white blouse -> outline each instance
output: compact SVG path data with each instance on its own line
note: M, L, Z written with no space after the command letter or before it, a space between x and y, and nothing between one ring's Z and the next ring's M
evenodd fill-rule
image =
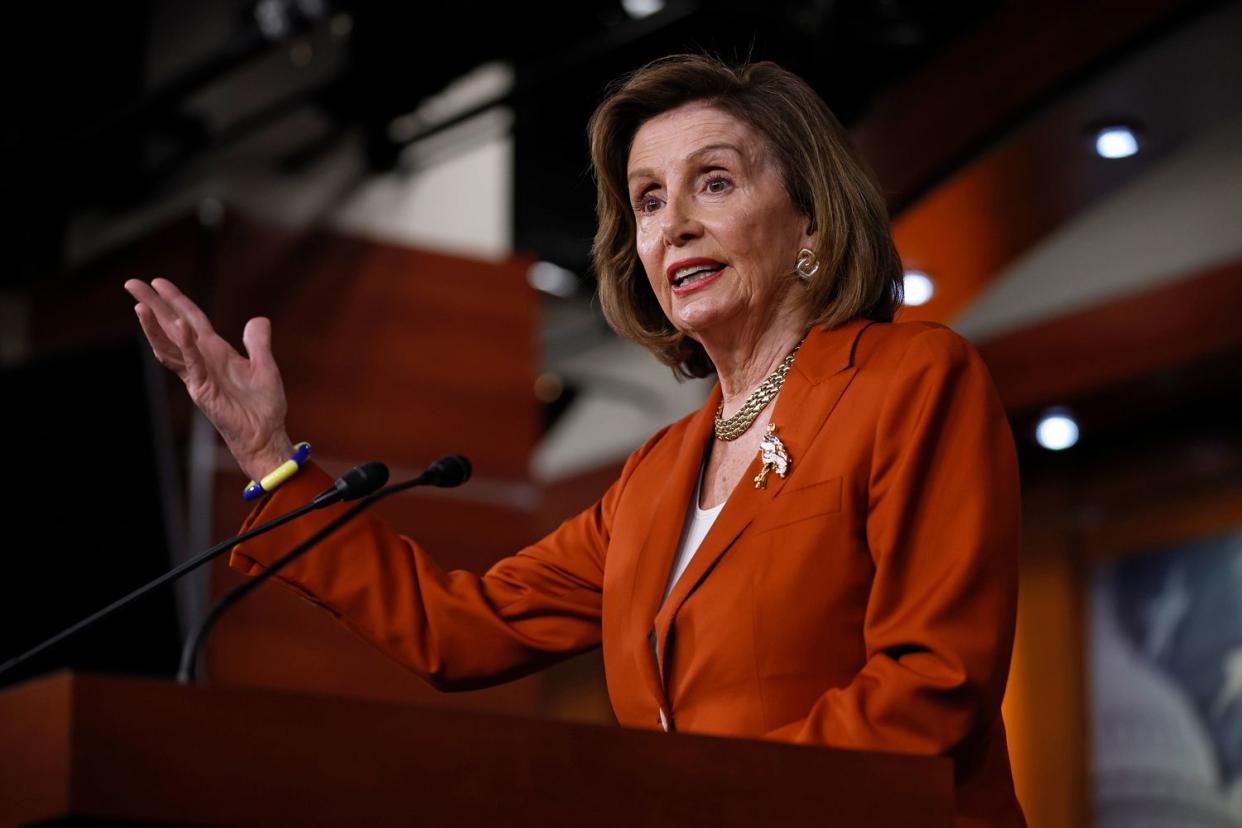
M724 501L709 509L699 508L701 488L706 463L702 463L699 476L689 507L668 583L662 601L667 600L677 581L684 572L724 505Z
M662 601L667 600L677 581L682 575L725 504L725 500L711 509L703 509L699 506L702 482L706 463L701 464L698 481L687 510L687 515L670 575ZM662 727L666 731L670 730L662 709L659 714ZM659 656L653 631L650 638L652 647L659 663Z

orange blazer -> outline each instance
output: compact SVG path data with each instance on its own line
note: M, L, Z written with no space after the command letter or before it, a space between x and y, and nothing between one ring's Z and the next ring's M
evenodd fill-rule
M621 725L658 730L661 710L674 730L875 750L947 755L955 759L957 826L1024 826L1014 791L1000 710L1015 627L1020 499L1012 433L989 374L974 348L950 329L930 322L880 323L858 320L809 334L775 403L772 421L792 460L787 477L769 476L766 490L753 487L758 459L730 497L666 602L661 602L720 396L718 385L701 409L657 433L629 457L619 478L595 506L569 519L545 539L495 564L484 576L441 569L419 545L366 515L284 571L281 579L440 689L468 689L511 679L583 650L602 645L611 704ZM340 513L336 506L234 549L232 566L253 574ZM312 466L258 505L247 526L300 505L332 482Z

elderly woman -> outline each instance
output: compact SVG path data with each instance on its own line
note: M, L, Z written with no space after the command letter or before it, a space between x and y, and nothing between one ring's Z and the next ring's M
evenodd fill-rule
M306 555L280 577L440 689L472 688L513 678L602 644L610 699L622 725L876 750L948 755L955 760L957 825L1021 825L1000 713L1014 631L1020 512L1013 438L988 373L971 345L942 325L891 322L901 296L901 273L881 197L828 108L803 81L769 62L731 68L709 58L678 56L647 65L614 88L589 124L600 221L594 251L602 308L616 331L643 344L681 376L718 378L703 408L658 432L632 454L599 502L532 546L500 561L483 576L441 570L424 550L374 517L360 518L330 543L351 553ZM258 479L290 457L283 393L264 319L247 323L244 359L217 336L202 313L170 283L126 283L157 357L181 376L246 473ZM253 574L335 516L330 509L234 550L232 565ZM251 524L310 500L331 481L312 464L258 503Z

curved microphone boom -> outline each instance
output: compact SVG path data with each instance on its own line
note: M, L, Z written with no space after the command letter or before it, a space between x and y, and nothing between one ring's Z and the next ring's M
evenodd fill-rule
M194 682L199 651L220 616L232 606L297 558L378 501L393 494L418 486L428 485L444 488L460 486L469 480L473 470L470 461L462 455L449 455L437 460L416 477L374 492L248 581L233 589L216 604L188 636L182 651L177 680L182 683ZM383 468L383 480L387 481L388 471Z
M176 579L208 562L238 544L274 529L308 512L337 502L354 500L367 496L383 487L389 476L388 468L382 462L372 461L355 467L336 480L333 487L321 493L311 502L250 530L220 543L198 556L180 565L23 653L0 664L0 677L51 647L94 625L157 588Z

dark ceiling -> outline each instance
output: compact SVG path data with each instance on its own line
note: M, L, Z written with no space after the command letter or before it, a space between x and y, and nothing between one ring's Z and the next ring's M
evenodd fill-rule
M997 4L994 0L948 0L931 4L901 0L805 0L798 2L672 2L651 17L634 18L615 0L536 4L459 0L449 3L396 3L371 0L273 0L184 4L168 0L98 4L23 4L7 11L9 43L4 55L6 117L0 138L3 149L4 242L10 254L3 278L7 284L31 283L59 272L65 227L79 211L120 212L166 194L209 167L214 152L296 112L313 109L327 126L298 149L272 158L273 166L293 174L349 131L362 130L370 166L380 172L395 165L402 146L389 138L388 124L477 65L500 59L514 65L515 86L504 101L514 110L516 246L582 273L593 228L593 194L586 168L584 124L609 81L655 57L675 52L704 50L732 60L774 59L810 80L846 124L860 116L877 93L985 18ZM194 103L203 93L301 41L311 41L346 20L347 35L329 39L337 51L331 70L273 85L265 106L230 120L205 116ZM284 31L263 33L258 18Z

